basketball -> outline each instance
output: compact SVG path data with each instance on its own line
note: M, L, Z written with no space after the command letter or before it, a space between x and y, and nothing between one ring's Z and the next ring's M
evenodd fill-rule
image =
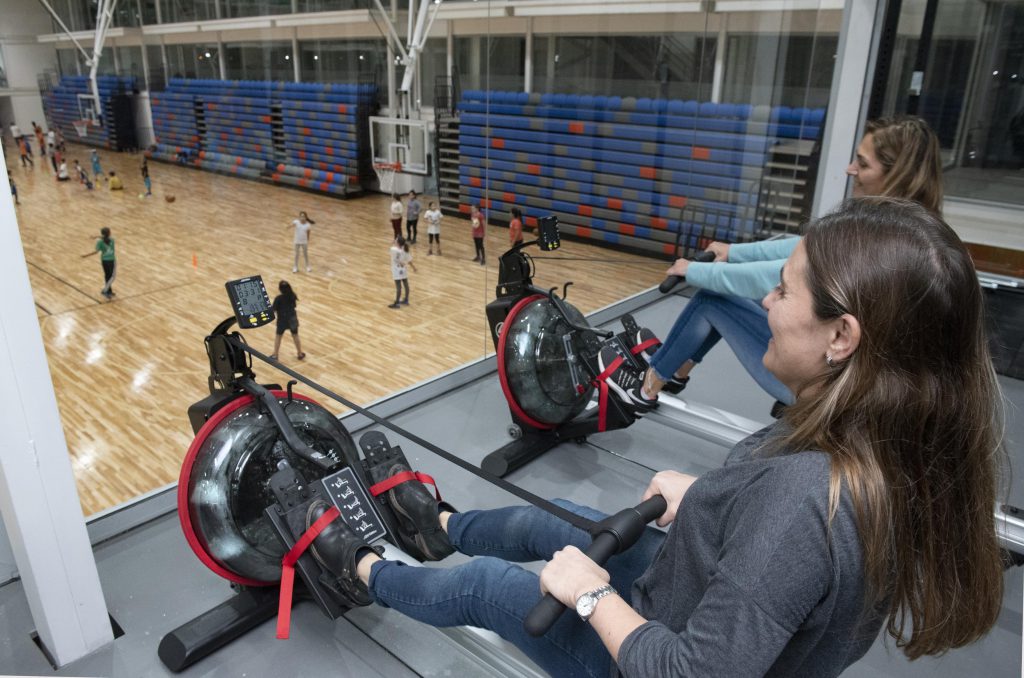
M165 201L168 203L173 203L176 199L176 198L173 194L169 194L165 196Z

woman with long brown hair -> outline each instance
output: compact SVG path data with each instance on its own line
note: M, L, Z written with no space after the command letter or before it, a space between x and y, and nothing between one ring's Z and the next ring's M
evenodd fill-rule
M708 676L836 676L868 651L883 624L909 658L939 654L979 639L994 625L1001 605L1002 569L993 516L1002 448L998 392L986 345L980 290L967 249L940 217L913 202L871 198L851 201L813 224L785 264L778 287L763 300L772 336L763 362L796 396L782 420L738 443L723 467L696 477L669 471L655 474L644 496L663 495L669 508L657 523L671 526L666 534L648 528L635 545L601 568L579 550L590 543L590 535L533 506L454 513L415 479L392 486L388 499L439 559L454 550L477 557L455 568L418 568L383 559L341 521L332 521L313 543L314 557L337 578L345 605L381 604L434 626L470 625L495 630L553 675ZM522 621L544 590L580 614L564 616L543 638L529 637ZM307 511L307 526L318 520L329 507L321 500ZM549 560L539 577L514 562ZM597 511L565 503L568 508L595 520Z
M783 262L793 251L797 241L791 238L740 244L713 242L706 249L715 254L715 262L701 263L679 259L667 272L671 275L685 276L689 284L700 288L684 309L661 344L652 347L645 352L650 364L641 379L633 379L627 371L616 372L607 384L628 403L641 410L656 407L658 392L680 393L685 387L691 372L723 337L746 370L761 388L782 404L791 403L793 395L761 363L769 335L763 312L757 302L774 285ZM846 173L851 177L853 197L882 196L914 200L936 214L941 214L942 178L938 139L922 119L914 117L896 117L869 121ZM602 370L615 357L612 352L602 357Z

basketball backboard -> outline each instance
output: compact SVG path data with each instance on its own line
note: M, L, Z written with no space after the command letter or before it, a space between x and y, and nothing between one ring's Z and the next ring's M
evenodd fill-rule
M370 116L370 136L374 163L401 163L401 173L428 174L427 157L429 145L428 121Z
M95 97L90 94L77 94L77 98L79 113L79 119L84 120L88 120L98 125L100 119L99 108Z

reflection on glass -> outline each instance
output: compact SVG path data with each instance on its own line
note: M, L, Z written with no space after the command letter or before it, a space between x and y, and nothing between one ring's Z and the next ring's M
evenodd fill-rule
M1013 204L1024 202L1018 175L1024 163L1024 8L1018 3L943 0L937 4L934 14L926 13L924 0L904 1L885 94L883 114L911 113L922 116L938 134L945 163L945 191L947 196Z
M238 43L225 46L226 76L228 80L273 80L294 81L294 70L291 44L287 42L265 42L254 43Z
M522 90L524 82L524 71L525 39L521 37L493 36L456 37L455 44L456 62L462 75L464 87L497 90Z
M328 82L349 83L378 81L384 77L386 57L386 45L383 39L378 40L328 40L300 42L301 78L302 82Z
M190 21L199 21L219 18L217 11L217 0L157 0L160 4L161 19L163 23L172 23Z
M167 57L167 70L171 78L197 78L218 79L220 75L218 51L216 44L196 44L194 45L166 45L165 50Z
M570 327L548 299L539 299L524 306L514 317L507 320L504 362L510 389L517 403L531 417L543 423L560 424L570 420L584 409L593 390L589 383L582 393L577 389L579 378L574 379L574 368L577 375L586 375L577 359L574 364L569 361L566 340L570 335ZM574 324L587 325L581 313L573 306L566 304L569 315ZM573 340L571 354L578 357L581 347ZM582 383L589 381L583 377Z
M289 14L292 10L292 0L220 0L223 16L228 17L238 17Z
M633 36L594 36L540 35L535 37L533 53L534 91L683 99L698 98L701 84L709 88L714 67L716 36L706 38L699 34L637 35Z
M723 100L729 102L779 105L793 107L825 107L828 102L838 38L834 35L820 36L773 34L760 34L748 35L729 35Z
M774 231L797 229L813 194L816 145L821 138L842 12L803 2L800 10L777 11L775 3L706 3L694 12L662 12L598 0L583 15L573 3L477 3L446 0L417 66L419 79L408 96L389 90L389 65L400 83L405 66L388 62L381 25L350 23L360 16L306 18L299 26L247 27L267 22L238 21L194 26L209 21L292 13L292 0L120 0L116 25L183 23L169 31L114 35L101 61L99 72L141 74L144 41L152 89L161 91L163 78L333 83L376 82L379 107L360 105L358 115L408 113L427 120L434 136L427 148L434 162L422 206L434 199L444 210L445 258L471 243L466 213L471 202L488 212L488 268L461 286L487 291L457 303L472 310L452 328L474 358L493 349L479 307L494 295L494 260L509 240L505 226L513 205L523 210L528 236L536 218L556 213L570 250L572 238L657 258L633 268L600 269L591 263L545 263L543 286L574 280L572 301L587 312L648 286L637 272L664 269L661 259L687 254L712 239L746 240ZM949 157L972 158L981 170L1009 160L1019 104L1009 62L1016 33L995 31L998 22L1019 24L1010 8L946 19L940 4L940 24L960 23L960 31L946 37L937 29L931 52L950 51L946 79L987 93L991 107L956 107L964 99L934 99L927 76L920 106L948 138ZM536 331L514 342L517 387L540 418L562 422L578 405L556 318L539 310L531 320ZM246 156L242 162L256 173L287 169L333 172L334 158L320 153L326 146L359 154L359 172L369 181L366 140L340 129L312 87L301 118L312 122L300 141L286 127L272 158ZM154 126L162 143L195 143L197 152L217 153L196 123L194 102L154 96ZM54 7L74 30L87 30L95 24L93 0L54 0ZM392 391L453 367L468 358L455 350L438 351L438 364L417 360L409 383L387 382ZM999 67L1011 80L982 79L977 33L989 26ZM296 12L334 12L368 8L355 0L294 0ZM101 342L80 341L82 359L101 365L117 361ZM80 57L63 41L57 57L62 74L84 73ZM158 375L133 366L122 386L149 389ZM329 224L307 194L280 194L295 210L308 209ZM367 230L386 223L386 206L365 216ZM328 292L338 298L349 287L340 273ZM409 28L401 12L394 29L404 42ZM429 257L420 243L416 263L455 261ZM237 181L189 175L198 185ZM611 258L625 255L590 250L580 257ZM913 67L912 31L904 48ZM338 272L349 262L338 259L329 264ZM899 87L906 101L910 73ZM356 204L337 202L339 214ZM303 303L321 303L302 291Z

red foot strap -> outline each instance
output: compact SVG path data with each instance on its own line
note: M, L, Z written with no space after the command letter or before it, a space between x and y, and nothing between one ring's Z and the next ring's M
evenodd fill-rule
M636 355L647 349L651 347L660 345L662 343L656 338L652 338L634 346L631 350L632 355Z
M290 619L294 581L294 566L298 559L307 549L313 541L332 521L340 516L340 512L336 506L331 506L300 538L282 559L282 574L280 586L279 604L276 639L289 639Z
M608 391L607 378L617 370L624 360L622 356L617 356L602 373L595 378L596 385L599 389L599 412L598 431L603 433L606 429Z
M369 487L369 491L372 496L376 497L392 489L398 485L413 480L417 480L425 484L430 484L434 486L435 493L435 497L438 502L442 501L435 481L430 475L418 472L406 471L397 474L385 480L375 484Z

